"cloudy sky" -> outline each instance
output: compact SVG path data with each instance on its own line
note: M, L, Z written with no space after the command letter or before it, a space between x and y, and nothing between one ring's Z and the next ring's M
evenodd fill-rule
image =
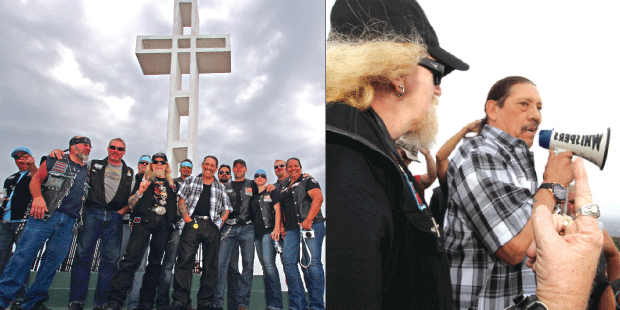
M620 173L620 164L617 150L620 145L620 133L617 126L620 107L617 91L620 80L620 45L617 38L617 32L620 28L620 21L617 17L620 5L614 2L597 0L586 3L526 0L522 1L495 1L419 0L438 36L441 46L469 64L471 69L466 72L454 72L442 80L442 93L438 111L440 127L436 146L430 151L434 154L445 141L468 123L484 116L483 108L487 93L496 81L509 75L519 75L527 77L536 83L543 101L542 122L539 129L567 129L578 132L599 132L611 126L611 142L607 161L603 171L591 163L585 163L590 178L594 200L602 207L602 219L620 219L620 203L614 193L618 188L616 178ZM541 180L549 152L539 147L537 135L533 148L539 180ZM424 173L426 166L414 163L410 167L415 173ZM329 30L329 14L334 1L328 0L326 4L327 14L326 25Z
M108 141L115 137L122 137L127 143L126 162L134 169L140 155L165 151L168 108L169 75L144 76L135 55L136 37L140 35L171 35L174 0L90 1L0 1L0 81L0 178L4 179L17 170L9 153L17 146L29 147L37 159L56 148L67 148L69 139L77 134L92 138L93 147L91 159L105 158ZM311 174L324 185L324 6L308 1L282 1L275 5L270 1L199 1L200 35L229 34L231 39L232 72L224 74L202 74L200 78L198 161L208 154L216 155L222 163L232 164L233 159L244 158L248 164L249 178L260 168L267 170L269 181L276 181L272 163L278 158L300 157L305 172ZM187 136L186 122L180 134Z

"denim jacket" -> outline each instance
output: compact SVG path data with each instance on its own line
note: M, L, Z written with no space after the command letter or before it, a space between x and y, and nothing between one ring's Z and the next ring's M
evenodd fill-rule
M68 155L64 155L61 159L55 161L53 168L48 171L48 177L46 181L42 186L42 194L47 206L47 210L45 213L44 220L48 220L51 215L61 204L63 199L69 192L77 175L68 169L71 160ZM89 179L88 174L85 180L84 193L82 197L82 209L89 189L88 181ZM87 170L89 170L90 162L85 162ZM81 226L82 219L81 217L82 213L81 208L79 221ZM49 156L46 160L50 160Z

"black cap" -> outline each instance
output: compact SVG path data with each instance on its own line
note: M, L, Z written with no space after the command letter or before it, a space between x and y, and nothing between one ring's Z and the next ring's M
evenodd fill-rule
M163 158L166 162L168 161L167 158L166 154L162 153L155 153L157 154L152 155L152 159L155 160L155 158L160 157L158 158Z
M446 66L444 76L455 69L465 71L469 69L469 65L440 47L437 36L420 5L415 0L336 0L331 12L330 18L332 31L348 36L358 37L362 35L369 40L391 31L406 36L416 33L422 38L430 54Z
M242 165L247 168L246 162L242 159L236 159L233 163L233 167L238 163L244 164Z

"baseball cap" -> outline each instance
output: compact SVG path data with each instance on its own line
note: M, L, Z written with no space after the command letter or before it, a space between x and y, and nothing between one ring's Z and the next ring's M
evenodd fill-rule
M445 65L444 76L455 69L465 71L469 69L469 65L445 50L440 46L437 36L427 17L417 1L413 0L336 0L330 15L331 31L350 37L362 37L366 40L371 40L388 32L392 32L406 36L417 33L424 42L428 51L432 56Z
M162 158L167 162L168 160L166 154L162 153L155 153L152 157L153 159L158 158L156 157Z
M17 159L17 155L20 153L24 152L32 156L32 154L30 150L28 148L24 147L17 147L12 151L11 156L12 158Z
M244 164L242 165L245 167L247 167L246 162L242 159L236 159L233 163L233 167L238 163Z

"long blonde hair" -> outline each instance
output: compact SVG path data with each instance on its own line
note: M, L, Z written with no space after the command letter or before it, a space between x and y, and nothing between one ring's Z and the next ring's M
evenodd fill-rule
M152 182L156 180L156 176L155 176L152 168L153 162L149 163L149 164L145 173L145 176L148 180ZM170 164L166 163L165 177L170 185L174 185L174 181L171 176L171 171Z
M374 99L376 88L381 85L389 85L394 78L408 75L421 58L427 56L427 50L421 39L414 35L409 38L389 33L369 40L362 38L349 38L332 32L326 46L326 102L343 102L361 110L367 110Z

